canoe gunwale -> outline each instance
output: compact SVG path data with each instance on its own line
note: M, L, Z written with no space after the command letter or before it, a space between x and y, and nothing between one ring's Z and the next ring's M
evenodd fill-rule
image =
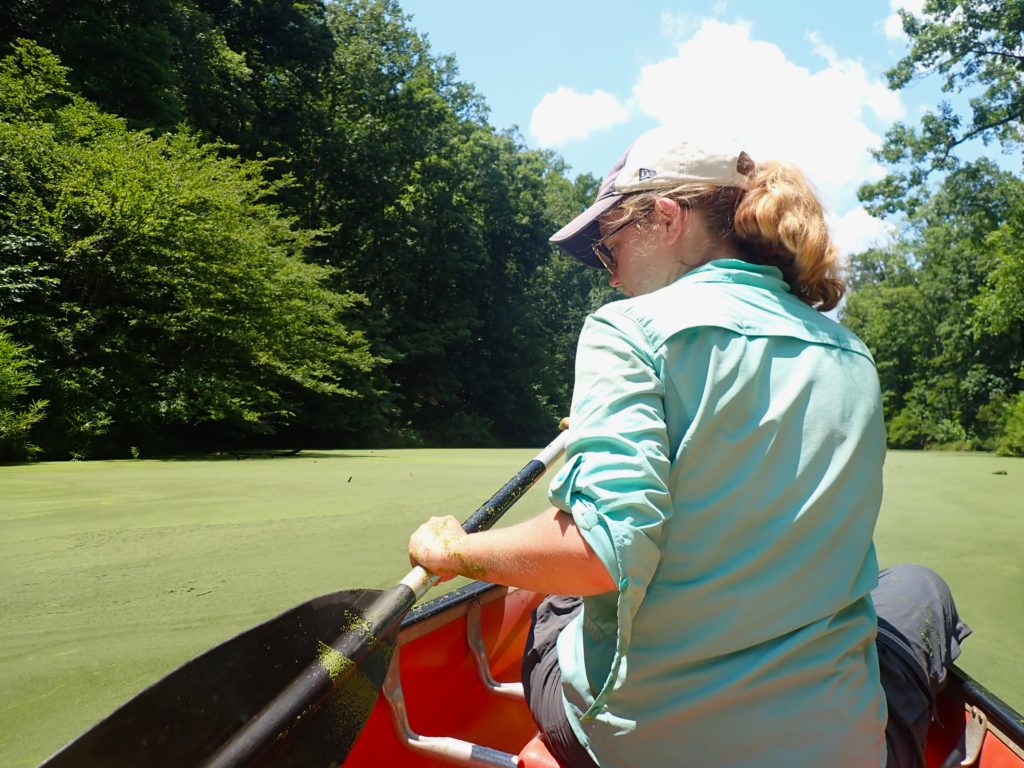
M425 635L440 625L459 618L468 613L471 602L478 601L482 606L504 598L511 588L505 586L481 581L475 581L431 600L416 606L405 616L400 626L399 644L405 644Z

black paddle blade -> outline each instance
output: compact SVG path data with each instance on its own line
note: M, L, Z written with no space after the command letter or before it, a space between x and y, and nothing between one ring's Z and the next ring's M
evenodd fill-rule
M346 630L330 644L320 642L316 663L311 665L212 757L202 768L237 768L241 766L272 766L276 768L335 768L344 762L370 716L381 690L394 653L401 620L416 600L409 587L399 585L381 593L369 605L362 601L357 610L346 612Z
M375 590L349 590L319 597L244 632L198 656L137 695L43 763L39 768L78 768L101 765L110 768L183 768L200 764L310 667L321 667L332 681L344 675L344 683L329 690L315 717L293 729L304 743L299 763L279 752L285 741L271 751L272 764L331 765L347 753L368 718L382 686L397 637L397 627L372 643L360 642L368 652L357 663L348 661L333 647L340 635L349 634L361 639L363 618L385 593Z

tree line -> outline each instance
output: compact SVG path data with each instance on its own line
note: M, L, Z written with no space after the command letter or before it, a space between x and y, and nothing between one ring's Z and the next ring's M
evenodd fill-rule
M484 102L446 57L436 57L391 0L296 4L279 0L239 3L200 0L53 1L9 3L0 14L0 345L0 451L4 458L125 456L263 445L523 445L545 441L568 405L575 335L584 315L607 297L596 276L552 253L546 238L593 195L593 178L570 179L557 155L527 149L515 133L490 127Z
M853 256L848 270L852 289L842 320L865 340L876 357L882 385L889 443L902 448L944 447L989 450L1024 457L1024 181L1020 176L1021 127L1024 116L1024 58L1021 54L1024 1L1004 0L983 4L928 0L920 17L902 14L910 46L907 54L888 73L890 88L901 88L923 77L939 78L946 93L968 100L966 110L944 101L924 115L916 125L896 124L875 156L889 169L888 176L859 190L871 213L890 216L899 226L899 235L891 246ZM982 152L964 153L972 141Z
M576 336L585 314L612 297L601 273L581 268L550 248L546 237L591 200L598 182L587 174L573 178L557 154L529 149L515 132L490 127L486 105L449 57L436 56L394 0L228 2L224 0L15 0L0 7L0 460L148 455L264 446L357 445L522 445L543 443L569 403ZM1024 93L1019 52L1024 0L963 7L946 0L928 0L923 17L904 16L910 51L888 74L893 89L929 74L975 94L968 115L943 104L915 125L894 125L878 155L890 175L860 191L869 208L900 225L895 244L852 256L842 321L866 340L878 362L891 444L902 447L955 446L1024 454L1024 250L1016 233L1024 224L1022 179L988 160L960 161L958 147L976 137L1018 151Z

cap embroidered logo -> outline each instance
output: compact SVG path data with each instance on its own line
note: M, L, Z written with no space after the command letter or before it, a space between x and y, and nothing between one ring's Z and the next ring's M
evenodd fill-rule
M643 182L657 176L657 171L645 168L639 168L639 181Z

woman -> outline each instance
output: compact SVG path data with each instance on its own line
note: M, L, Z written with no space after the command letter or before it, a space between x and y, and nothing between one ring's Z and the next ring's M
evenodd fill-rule
M610 171L592 205L551 239L588 266L605 267L629 299L608 304L588 318L580 336L566 463L549 488L553 508L518 526L466 536L453 518L433 518L411 537L410 557L444 577L463 574L558 595L581 595L583 601L552 598L539 608L524 667L530 706L552 751L567 766L883 766L886 713L875 643L876 617L869 594L878 581L872 534L880 503L885 440L876 370L862 341L820 313L836 306L845 290L821 205L798 170L776 162L756 165L739 149L713 150L691 144L669 129L643 134Z

